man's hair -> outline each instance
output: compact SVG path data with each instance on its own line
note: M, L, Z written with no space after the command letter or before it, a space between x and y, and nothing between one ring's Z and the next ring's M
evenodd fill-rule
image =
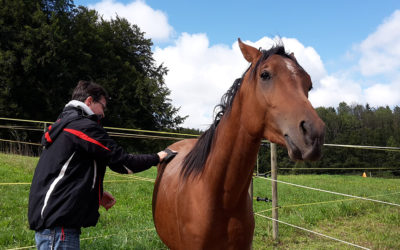
M72 100L77 100L83 102L90 96L94 99L93 100L97 102L100 101L100 100L103 95L107 101L108 99L108 95L104 88L98 84L94 82L88 81L80 80L74 90L72 96Z

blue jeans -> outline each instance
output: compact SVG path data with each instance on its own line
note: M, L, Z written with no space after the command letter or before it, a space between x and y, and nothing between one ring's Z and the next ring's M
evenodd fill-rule
M36 245L38 250L58 250L67 249L69 250L80 249L80 229L74 229L66 228L56 227L52 229L45 229L40 231L36 231L35 236Z

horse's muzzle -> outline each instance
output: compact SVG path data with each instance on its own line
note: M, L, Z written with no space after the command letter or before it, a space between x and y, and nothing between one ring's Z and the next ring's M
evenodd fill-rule
M303 121L300 124L299 129L292 130L292 133L287 133L284 135L285 141L289 156L293 160L310 160L312 161L320 159L322 155L322 145L324 144L325 124L321 121L317 127Z

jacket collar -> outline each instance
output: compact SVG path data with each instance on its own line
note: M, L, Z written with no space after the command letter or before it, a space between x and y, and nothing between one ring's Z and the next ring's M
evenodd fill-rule
M89 116L94 115L94 112L84 103L80 101L74 100L72 100L68 103L67 103L65 107L72 107L80 109Z

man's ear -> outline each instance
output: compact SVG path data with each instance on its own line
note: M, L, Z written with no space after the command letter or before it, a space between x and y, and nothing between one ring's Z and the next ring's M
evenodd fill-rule
M93 101L93 97L91 96L89 96L89 98L88 96L84 102L87 106L90 106Z

